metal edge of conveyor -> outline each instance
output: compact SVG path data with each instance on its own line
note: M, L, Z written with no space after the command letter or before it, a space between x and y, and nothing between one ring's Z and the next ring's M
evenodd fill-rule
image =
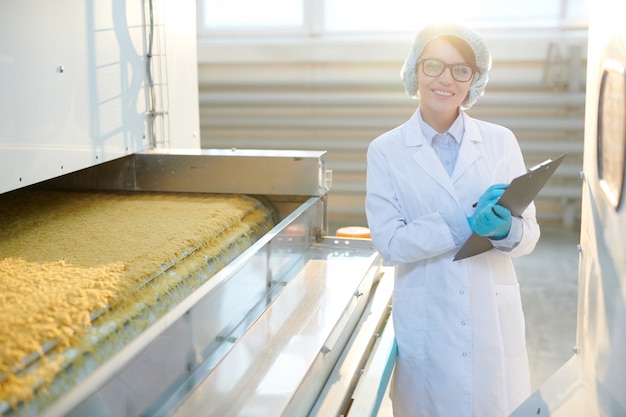
M382 258L372 248L371 264L358 286L353 295L351 306L346 308L340 317L331 334L321 349L321 354L316 358L320 365L313 364L302 383L303 389L299 390L283 414L284 417L299 416L308 416L326 385L331 374L348 343L363 317L380 277L380 270L382 266ZM349 242L354 246L365 243L370 247L371 241L358 239L346 240L328 238L332 243L334 249L344 246ZM356 271L349 271L354 273L358 275Z
M98 392L108 381L119 376L124 373L126 367L146 348L155 344L160 335L174 324L183 320L185 315L199 302L218 288L226 285L244 265L271 243L284 230L302 216L310 215L309 211L315 211L315 206L320 202L320 197L310 197L306 202L302 204L269 232L262 237L233 261L227 265L217 273L213 277L183 300L146 330L98 368L90 375L43 411L40 417L56 417L68 415L82 403Z
M342 250L367 249L368 253L366 272L358 264L348 263L344 269L332 271L330 266L326 269L326 260L321 260L316 264L305 265L299 276L290 281L281 295L237 343L230 355L220 365L220 369L204 378L171 414L176 417L196 416L249 415L252 409L256 415L281 416L306 416L317 400L331 372L362 315L382 264L380 257L369 244L358 240L326 238L314 245L315 250L328 250L327 256L342 259ZM251 360L250 355L255 356L254 363L240 376L241 361ZM276 330L272 317L280 317L280 329ZM156 415L170 415L171 410L164 410ZM339 289L332 283L341 284ZM268 334L271 329L277 333ZM316 265L321 270L316 272ZM345 246L354 243L353 247ZM285 367L286 363L293 366Z
M326 193L330 187L330 172L326 168L326 151L249 150L231 149L155 149L133 154L43 182L38 185L48 188L82 190L117 190L214 193L272 195L318 196Z
M381 269L381 276L373 289L367 306L362 316L318 399L308 416L309 417L344 416L350 411L359 409L362 413L369 405L369 410L361 414L354 411L352 415L361 417L370 416L375 416L389 381L388 366L392 367L395 360L395 342L390 314L391 308L391 299L393 288L393 268L385 267ZM364 386L370 387L376 386L376 392L365 390ZM367 404L354 406L354 404L363 402ZM382 369L380 363L386 364ZM369 381L365 385L364 380Z
M385 394L394 368L397 355L397 346L393 326L393 320L390 316L381 334L377 337L376 342L371 355L363 371L353 395L353 401L346 415L348 417L376 417Z
M326 168L326 151L214 149L186 150L166 150L158 149L136 154L136 177L138 189L183 191L190 192L235 193L251 193L265 195L292 195L311 196L323 194L329 190L330 182Z

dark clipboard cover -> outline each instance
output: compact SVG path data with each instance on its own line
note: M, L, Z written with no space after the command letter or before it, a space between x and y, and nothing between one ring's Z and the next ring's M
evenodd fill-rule
M553 160L549 159L533 167L526 173L512 180L497 203L509 209L512 215L519 217L528 206L532 202L561 163L567 154L564 154ZM456 261L480 254L490 250L493 246L490 240L473 232L470 237L464 244L456 254L453 260Z

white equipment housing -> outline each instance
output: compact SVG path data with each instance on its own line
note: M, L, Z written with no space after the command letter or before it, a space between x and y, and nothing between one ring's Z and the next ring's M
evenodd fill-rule
M578 286L579 290L576 342L572 358L537 390L512 416L591 417L626 416L626 280L626 212L625 208L626 106L626 27L622 21L626 11L626 3L607 0L589 3L590 14L584 146L583 182Z

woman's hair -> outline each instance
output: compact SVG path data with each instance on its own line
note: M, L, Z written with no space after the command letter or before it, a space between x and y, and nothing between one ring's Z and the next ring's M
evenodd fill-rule
M452 45L462 56L465 62L466 63L476 70L477 70L476 64L476 60L475 55L472 49L466 41L456 36L450 35L444 35L437 39L444 40Z

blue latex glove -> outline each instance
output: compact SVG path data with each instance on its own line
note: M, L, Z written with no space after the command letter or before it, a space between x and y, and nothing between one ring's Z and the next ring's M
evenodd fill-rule
M508 184L494 184L487 189L481 196L478 201L475 208L475 213L481 212L483 210L488 206L496 204L499 199L503 194Z
M469 220L472 231L481 236L496 240L504 239L509 234L512 220L510 211L505 207L495 204L486 205L481 211L476 210Z

